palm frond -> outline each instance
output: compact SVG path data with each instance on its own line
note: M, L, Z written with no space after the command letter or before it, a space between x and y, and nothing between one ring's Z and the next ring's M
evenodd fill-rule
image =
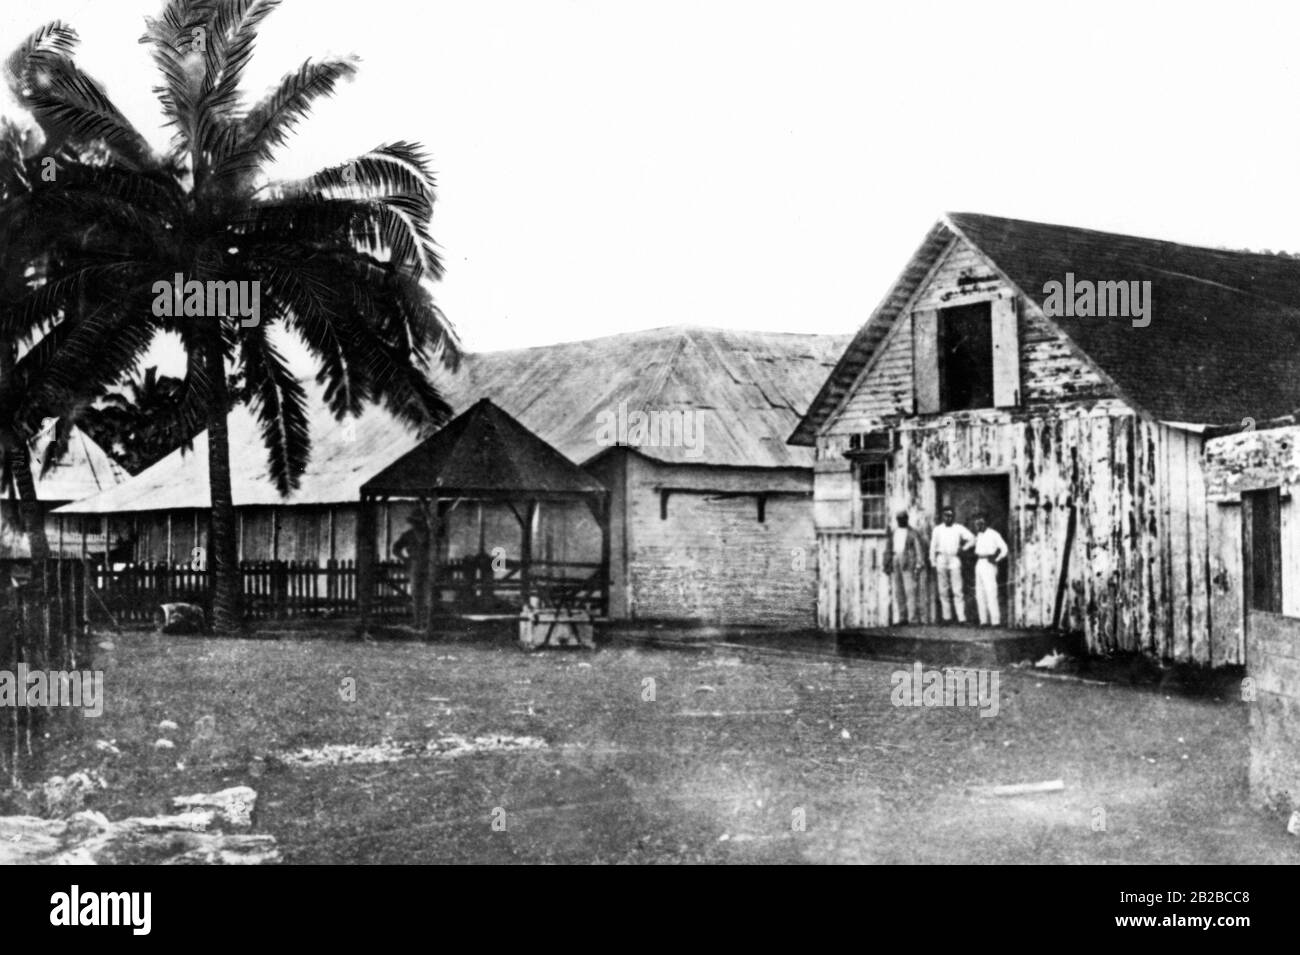
M51 55L39 51L28 58L24 68L22 103L28 107L46 135L45 150L49 152L68 142L84 148L97 141L103 141L125 161L140 169L151 162L151 152L147 142L112 102L98 82L82 71L67 56Z
M71 58L79 42L79 37L74 28L58 19L42 26L31 34L10 53L4 64L5 79L16 100L22 101L26 84L31 81L30 69L48 57L58 60Z
M162 77L161 84L154 87L168 126L173 127L172 157L174 162L187 150L197 146L198 100L201 93L210 44L208 21L212 12L212 4L203 0L169 0L158 18L146 18L146 30L139 42L150 46L150 55Z
M261 426L262 437L268 453L268 471L279 492L285 496L297 488L310 457L310 435L306 410L306 393L282 356L270 341L267 334L268 326L264 324L254 328L246 329L240 340L241 365L252 394L252 409Z
M280 0L228 0L217 5L215 17L211 21L212 35L203 87L197 104L198 116L197 134L199 147L207 156L216 157L228 145L237 129L237 123L232 115L239 103L239 81L251 58L260 25L279 5Z
M275 89L253 107L241 122L238 134L220 142L217 153L219 157L211 173L214 180L224 181L248 176L273 158L275 150L284 144L299 122L309 114L311 106L316 100L331 95L341 81L355 75L359 60L355 57L342 57L315 61L307 59L296 72L286 74Z

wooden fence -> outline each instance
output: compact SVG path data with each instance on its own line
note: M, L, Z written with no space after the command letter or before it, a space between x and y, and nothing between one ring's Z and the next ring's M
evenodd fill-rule
M330 560L324 563L283 561L246 561L241 563L244 619L258 620L345 616L357 611L357 570L353 560ZM88 611L92 622L106 622L116 625L154 622L158 609L164 603L181 602L195 604L210 612L210 575L207 569L189 564L170 565L160 562L85 568L90 587ZM386 562L379 566L375 612L382 616L398 616L407 611L406 570L402 563Z
M30 560L0 560L0 668L16 674L21 663L29 669L56 672L90 668L91 653L85 630L87 590L87 578L81 562L52 559L40 564ZM33 743L43 738L43 725L61 712L67 717L70 710L26 705L8 705L0 729L4 742L0 749L0 774L11 786L19 785L21 764L33 755ZM26 693L26 687L20 687L17 692Z
M468 613L518 612L524 593L540 597L546 605L602 612L606 583L599 564L569 564L539 561L532 564L525 589L517 562L508 562L501 575L465 559L443 566L435 588L440 606ZM239 564L243 585L243 613L247 621L346 616L359 611L357 568L353 560L332 560L325 562L246 561ZM85 567L89 620L117 625L152 623L161 604L175 602L193 603L210 612L210 577L207 570L188 564L169 565L163 562ZM388 561L377 564L372 612L376 617L399 619L412 613L409 574L405 563Z

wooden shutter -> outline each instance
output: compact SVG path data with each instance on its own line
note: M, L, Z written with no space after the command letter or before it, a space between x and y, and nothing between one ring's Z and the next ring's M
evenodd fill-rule
M820 462L815 474L813 508L816 530L852 529L853 523L855 490L851 462L842 459L835 462Z
M916 414L935 414L940 411L940 383L938 345L938 314L936 310L917 310L912 313L913 331L913 376Z
M993 400L994 407L1013 407L1020 404L1020 376L1016 301L1014 297L995 299L992 303Z

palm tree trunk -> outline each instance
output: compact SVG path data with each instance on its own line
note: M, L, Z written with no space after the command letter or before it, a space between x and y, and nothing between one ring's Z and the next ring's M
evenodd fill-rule
M242 581L237 561L236 522L232 493L227 413L229 406L224 357L219 338L206 346L205 363L211 386L210 404L208 414L208 442L211 518L207 565L212 587L212 620L215 633L229 634L238 632L242 625Z

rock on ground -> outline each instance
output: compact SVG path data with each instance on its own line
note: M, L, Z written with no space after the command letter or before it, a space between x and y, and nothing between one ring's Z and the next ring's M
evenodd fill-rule
M172 804L183 811L175 814L110 821L102 813L79 809L66 818L43 818L36 816L0 817L0 865L23 864L49 865L72 864L196 864L251 865L280 862L279 850L273 835L222 833L221 827L242 828L249 826L257 795L250 787L239 786L214 793L175 797Z

